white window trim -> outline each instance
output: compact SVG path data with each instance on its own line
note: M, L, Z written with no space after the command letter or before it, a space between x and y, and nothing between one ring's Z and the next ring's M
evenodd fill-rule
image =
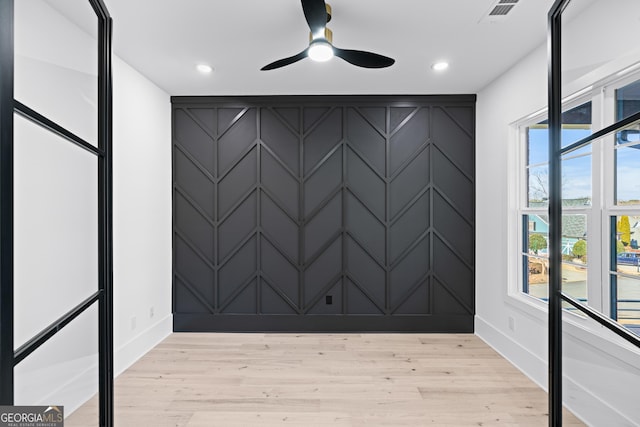
M587 237L589 256L602 262L588 262L587 285L588 305L610 317L610 273L606 260L610 259L610 229L608 225L611 216L635 214L640 216L640 206L618 206L614 205L614 137L610 136L592 143L592 202L590 208L566 208L565 211L587 215ZM507 288L504 294L504 301L542 320L546 320L548 304L538 298L522 292L523 265L522 258L523 215L541 213L548 213L546 209L536 209L526 208L526 201L528 194L524 172L526 156L524 140L526 136L526 128L546 118L547 112L545 108L511 124L509 131L510 144L507 151L508 169L508 183L507 246ZM565 111L588 101L592 101L592 133L615 122L615 90L640 79L640 72L635 68L633 72L616 74L604 79L589 87L576 91L574 95L566 97L561 108ZM563 318L581 329L592 331L591 321L579 313L564 310ZM608 334L598 334L604 339L608 339Z

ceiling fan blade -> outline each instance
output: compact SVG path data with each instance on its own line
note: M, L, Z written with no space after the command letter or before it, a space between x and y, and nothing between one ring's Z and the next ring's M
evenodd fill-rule
M275 61L261 68L262 71L270 70L275 69L289 65L307 57L308 48L303 51L293 56Z
M334 46L334 55L354 65L366 68L383 68L391 66L395 63L394 59L381 55L365 51L341 49Z
M327 18L326 5L324 0L301 0L303 11L312 34L315 35L322 33L327 23Z

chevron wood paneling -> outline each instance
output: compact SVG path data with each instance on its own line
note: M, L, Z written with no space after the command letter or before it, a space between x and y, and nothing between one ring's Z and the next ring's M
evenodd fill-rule
M178 330L382 330L472 331L474 308L474 229L475 97L469 96L406 98L388 97L357 98L353 97L173 98L174 328Z

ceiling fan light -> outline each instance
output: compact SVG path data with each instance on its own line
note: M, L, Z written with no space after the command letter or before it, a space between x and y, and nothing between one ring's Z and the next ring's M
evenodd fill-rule
M325 40L316 40L311 43L308 52L308 56L313 60L319 62L324 62L330 60L334 55L333 49L332 45Z

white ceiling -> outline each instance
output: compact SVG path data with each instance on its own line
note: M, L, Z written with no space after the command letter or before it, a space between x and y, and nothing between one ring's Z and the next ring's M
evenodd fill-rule
M353 66L337 58L325 63L315 63L308 59L278 70L260 71L261 67L275 60L295 54L307 47L309 32L299 0L104 0L114 20L114 47L115 53L171 95L258 95L281 94L447 94L476 93L536 47L544 43L546 34L546 17L553 0L520 0L507 17L496 23L484 18L497 0L328 0L333 9L333 19L327 26L333 30L334 45L342 48L367 50L395 58L397 63L386 69L365 69ZM51 4L81 26L85 25L72 0L47 0ZM439 60L448 60L451 65L447 72L435 73L429 66ZM202 75L194 69L197 63L208 63L216 69L211 75Z

